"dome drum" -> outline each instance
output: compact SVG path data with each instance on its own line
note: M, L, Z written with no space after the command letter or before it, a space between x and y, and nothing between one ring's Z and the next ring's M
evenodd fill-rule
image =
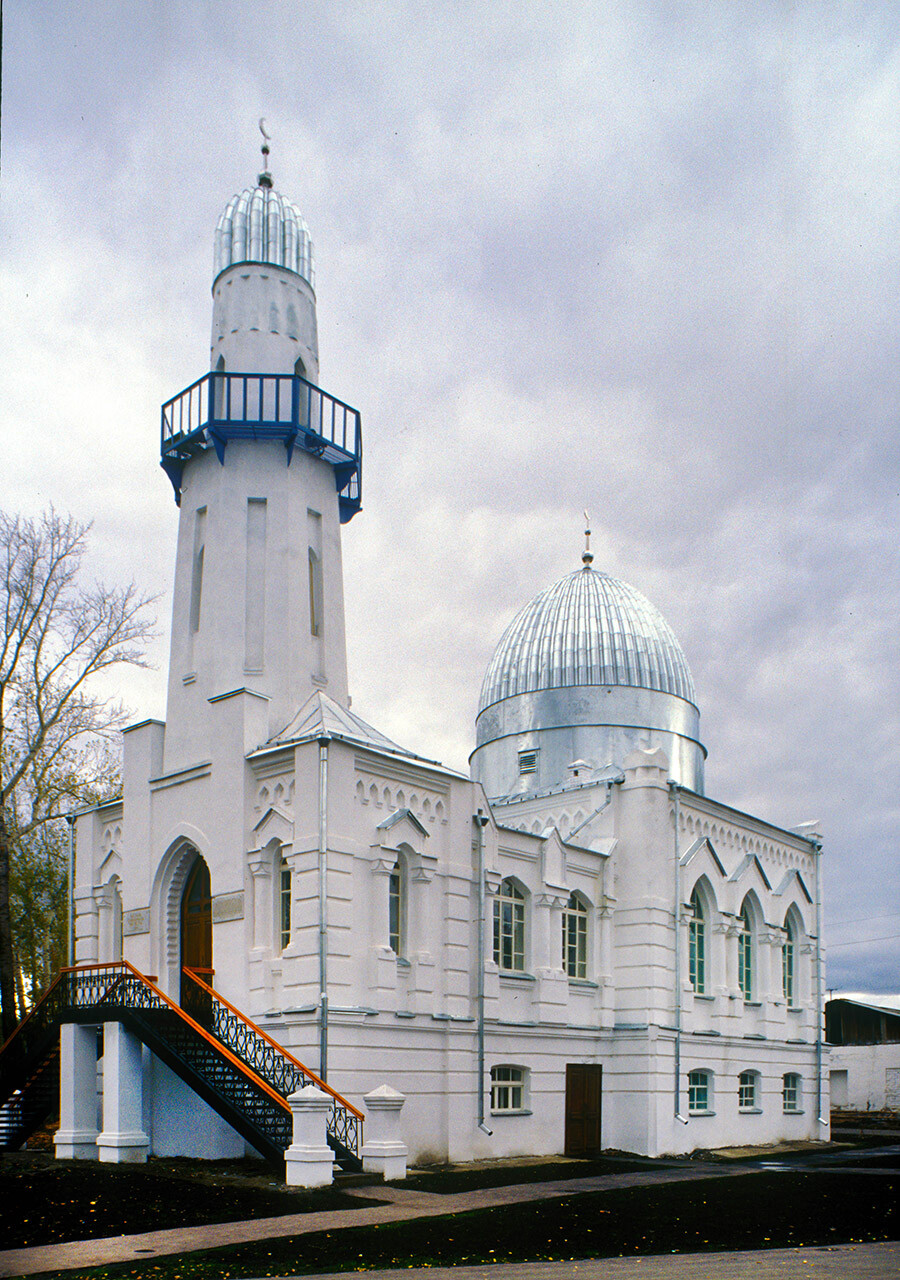
M621 767L628 754L637 749L660 746L670 761L670 777L692 790L703 793L705 750L699 740L699 712L690 702L656 691L613 686L560 688L521 695L498 702L482 711L476 723L476 748L471 757L471 769L490 797L542 790L571 781L569 766L577 759L586 759L595 771L609 765ZM523 753L534 754L534 771L521 772L520 761Z

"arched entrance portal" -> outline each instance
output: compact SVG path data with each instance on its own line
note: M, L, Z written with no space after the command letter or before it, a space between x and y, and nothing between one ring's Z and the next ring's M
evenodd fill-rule
M198 854L188 874L181 902L181 965L195 974L203 981L212 986L214 971L212 965L212 909L210 880L208 868L202 857ZM181 978L181 1003L185 1004L185 978Z

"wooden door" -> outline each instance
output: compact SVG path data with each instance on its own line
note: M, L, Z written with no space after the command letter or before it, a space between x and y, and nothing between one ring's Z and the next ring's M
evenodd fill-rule
M566 1064L565 1154L569 1156L586 1156L599 1154L601 1150L602 1066L593 1064Z
M195 972L200 979L211 986L213 977L212 950L211 888L208 869L203 859L198 856L189 874L182 899L181 918L181 966ZM182 1005L185 998L185 988L182 980Z

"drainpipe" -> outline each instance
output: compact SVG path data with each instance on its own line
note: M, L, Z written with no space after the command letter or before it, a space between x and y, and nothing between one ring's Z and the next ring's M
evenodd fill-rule
M325 736L319 739L319 826L318 859L319 933L319 975L320 997L319 1007L320 1037L319 1075L323 1081L327 1081L328 1011L327 976L327 754L329 738Z
M824 1019L821 944L821 863L822 843L814 840L813 845L816 872L815 877L815 910L816 932L815 967L816 981L816 1115L818 1124L824 1126L829 1122L822 1116L823 1094L823 1023Z
M624 782L624 774L607 779L605 783L606 787L606 797L599 807L585 818L584 821L571 831L567 837L567 841L571 839L605 810L611 802L613 785Z
M484 979L485 959L484 937L485 933L485 879L483 830L489 821L480 807L475 816L477 851L478 899L477 973L478 977L477 1002L477 1128L491 1137L493 1131L485 1124L484 1083L485 1061L485 983Z
M679 838L680 808L679 785L670 780L668 784L673 803L674 835L673 851L674 855L674 919L675 941L674 974L675 1043L673 1091L674 1118L686 1126L689 1120L680 1113L681 1056L682 1020L681 965L680 915L681 903L680 845Z
M68 892L67 915L67 966L74 966L75 944L74 875L74 840L75 818L74 812L65 815L69 828L67 860L67 886Z

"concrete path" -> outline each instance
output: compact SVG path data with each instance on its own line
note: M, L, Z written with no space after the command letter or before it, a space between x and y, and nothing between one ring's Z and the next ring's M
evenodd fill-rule
M552 1262L501 1264L486 1266L369 1271L361 1274L361 1280L494 1280L808 1280L896 1280L900 1275L900 1242L728 1253L710 1253ZM346 1273L318 1276L315 1280L346 1280Z
M739 1176L753 1171L747 1167L697 1166L508 1186L448 1195L396 1187L365 1187L346 1192L350 1196L387 1201L379 1206L307 1213L150 1232L141 1234L79 1241L0 1252L0 1277L27 1276L42 1272L72 1270L124 1262L133 1262L195 1251L341 1229L452 1214L475 1209L560 1198L584 1192L651 1185L662 1182L692 1181L710 1177Z
M758 1170L752 1165L693 1164L630 1173L499 1187L446 1195L396 1186L349 1189L348 1196L385 1201L378 1205L181 1228L0 1252L0 1277L32 1276L42 1272L77 1270L117 1263L133 1263L203 1250L363 1226L448 1215L476 1209L562 1198L586 1192L747 1175ZM817 1280L900 1280L900 1245L843 1246L730 1254L706 1254L551 1263L494 1264L487 1266L368 1272L368 1280L420 1276L433 1280L480 1280L483 1276L495 1280L558 1280L570 1276L585 1280L639 1277L648 1280L701 1276L706 1280L730 1280L737 1278L800 1280L809 1275Z

